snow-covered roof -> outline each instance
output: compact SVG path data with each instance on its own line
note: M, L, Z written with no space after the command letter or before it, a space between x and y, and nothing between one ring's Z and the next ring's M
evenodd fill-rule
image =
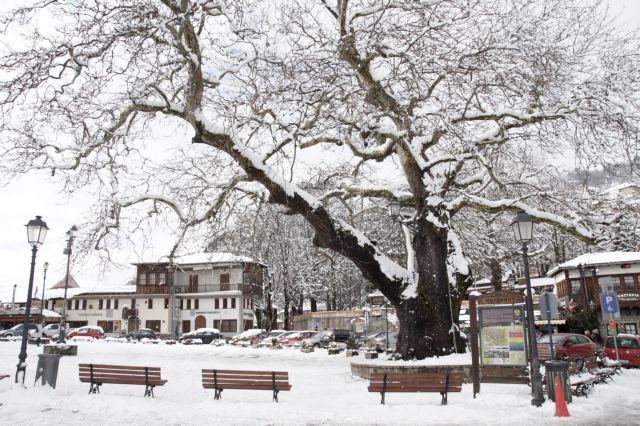
M209 253L197 253L174 257L174 264L181 265L208 264L229 263L261 263L249 257L226 252L213 252ZM159 259L158 260L136 263L134 265L145 264L168 263L170 258L164 256Z
M76 280L74 278L70 273L69 275L68 284L66 280L66 275L60 280L57 283L50 287L50 289L64 289L66 284L68 289L72 288L76 288L80 287Z
M67 293L67 297L68 299L76 296L98 294L123 294L121 293L131 294L136 292L136 286L126 285L113 287L99 287L90 289L76 288L68 288ZM64 288L60 289L53 289L45 292L45 299L51 300L52 299L59 299L64 298Z
M613 193L628 188L639 188L640 190L640 185L636 183L630 182L624 182L624 183L614 186L603 192L608 193Z
M605 265L627 263L636 263L640 262L640 252L603 252L601 253L590 253L584 254L554 267L547 274L551 276L562 270L570 269L574 269L578 267L578 265L591 266Z

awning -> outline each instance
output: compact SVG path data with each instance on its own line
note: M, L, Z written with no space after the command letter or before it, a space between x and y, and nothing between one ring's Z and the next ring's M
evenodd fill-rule
M549 321L552 325L565 324L566 320L564 319L553 319ZM535 320L535 324L538 325L546 325L549 323L548 320Z

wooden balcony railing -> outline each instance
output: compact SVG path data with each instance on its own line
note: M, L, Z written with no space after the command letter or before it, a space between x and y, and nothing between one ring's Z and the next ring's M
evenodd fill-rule
M199 285L191 285L175 286L175 294L192 293L201 293L225 291L242 291L242 295L250 295L250 294L262 296L263 291L261 286L250 284L203 284ZM170 286L166 285L137 285L137 294L170 294Z

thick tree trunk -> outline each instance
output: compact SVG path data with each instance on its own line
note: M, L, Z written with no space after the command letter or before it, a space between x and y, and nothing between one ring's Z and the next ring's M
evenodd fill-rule
M286 285L283 292L284 304L284 330L290 330L289 323L289 316L290 298L287 289Z
M310 308L311 312L317 312L317 301L315 297L310 297Z
M500 264L498 260L494 258L489 259L489 264L491 272L491 284L494 290L498 291L502 289L502 272Z
M396 350L404 360L419 359L465 351L465 343L453 323L457 316L452 314L452 308L458 305L460 286L451 287L447 266L449 251L447 236L448 231L447 227L436 227L429 223L422 223L414 238L414 247L417 253L416 266L419 277L417 297L403 299L392 301L396 309L400 328ZM463 276L457 275L456 280L468 281Z

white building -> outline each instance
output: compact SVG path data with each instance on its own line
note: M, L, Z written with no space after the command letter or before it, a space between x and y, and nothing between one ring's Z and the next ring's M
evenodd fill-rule
M89 290L84 290L76 286L67 288L66 320L72 328L87 325L98 325L103 327L106 333L117 333L136 330L145 327L165 335L174 335L205 327L217 328L227 337L258 326L255 310L262 305L263 285L266 274L266 266L247 257L237 256L227 253L205 253L175 258L172 267L167 259L136 264L136 280L135 285ZM63 288L49 289L45 296L47 308L62 312Z

